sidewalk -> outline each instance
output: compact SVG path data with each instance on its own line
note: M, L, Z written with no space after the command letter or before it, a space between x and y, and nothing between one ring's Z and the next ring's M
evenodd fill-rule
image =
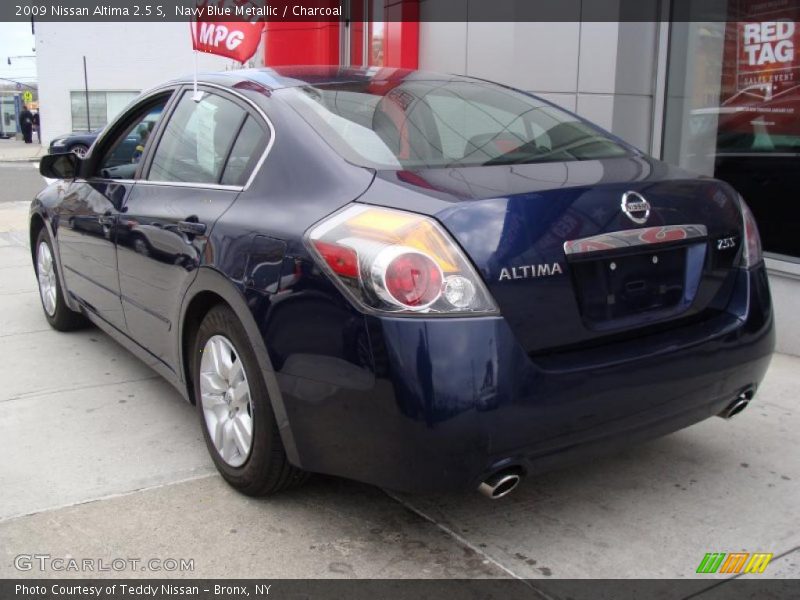
M701 600L739 597L725 582L730 575L697 575L696 568L708 552L765 552L775 554L764 574L745 577L788 578L800 577L800 521L796 518L800 487L800 416L796 405L800 380L800 357L776 355L751 407L730 421L713 418L676 433L565 469L527 478L509 498L492 503L475 492L434 495L388 495L373 487L328 477L314 477L306 486L269 498L249 498L236 493L219 478L206 450L197 412L165 381L95 327L69 333L52 331L43 317L28 245L26 202L0 203L0 400L0 437L3 441L3 459L0 463L0 578L86 576L79 572L15 568L14 557L43 551L52 557L94 558L108 564L116 557L192 559L194 571L158 573L132 569L91 573L91 577L122 576L305 578L309 577L432 578L519 577L535 588L529 596L556 598L587 596L560 587L559 578L665 578L669 589L649 597L664 599L689 596L683 585L693 586ZM599 583L594 598L621 597ZM633 591L623 597L647 597Z
M12 162L35 161L48 152L47 149L37 143L27 144L21 141L13 140L0 140L0 162Z

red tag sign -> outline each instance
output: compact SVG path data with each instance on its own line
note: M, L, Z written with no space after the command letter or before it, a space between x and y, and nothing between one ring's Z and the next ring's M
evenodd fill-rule
M800 14L800 4L795 0L729 0L729 14L734 18L726 25L722 72L718 130L721 134L744 135L795 136L800 134Z
M797 23L789 19L775 19L771 14L772 19L738 23L737 87L739 91L745 91L769 99L774 98L800 85L798 74L800 67L800 30Z

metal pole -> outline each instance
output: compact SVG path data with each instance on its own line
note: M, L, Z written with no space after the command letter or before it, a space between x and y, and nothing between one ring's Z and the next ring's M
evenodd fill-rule
M83 67L84 73L85 93L86 112L87 120L87 128L90 132L91 130L89 102L88 77L87 72L86 58L84 54L83 59Z

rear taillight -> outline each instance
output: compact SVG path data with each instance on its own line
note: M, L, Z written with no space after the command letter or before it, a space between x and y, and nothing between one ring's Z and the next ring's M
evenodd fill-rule
M314 226L307 235L307 243L317 261L352 300L365 308L392 313L427 314L489 314L498 312L496 306L481 280L461 250L444 230L431 218L398 210L358 205L353 205Z
M744 240L742 258L742 266L748 268L758 264L763 258L761 241L756 222L752 213L744 200L740 197L739 199L743 218L743 224Z

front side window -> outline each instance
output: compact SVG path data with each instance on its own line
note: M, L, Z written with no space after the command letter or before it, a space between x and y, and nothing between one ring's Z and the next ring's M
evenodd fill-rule
M185 92L165 127L152 161L148 177L151 181L215 184L220 182L227 156L247 113L235 103L215 94L205 93L200 101L194 101L192 92Z
M520 92L486 82L409 80L388 90L366 83L309 86L279 90L279 94L289 102L323 138L351 162L376 168L400 169L497 165L610 158L629 155L629 149L600 130L559 109Z
M103 155L99 163L98 175L104 178L123 179L130 179L134 177L145 148L155 126L162 114L169 97L165 97L143 108L138 116L134 118L127 127L122 130Z

